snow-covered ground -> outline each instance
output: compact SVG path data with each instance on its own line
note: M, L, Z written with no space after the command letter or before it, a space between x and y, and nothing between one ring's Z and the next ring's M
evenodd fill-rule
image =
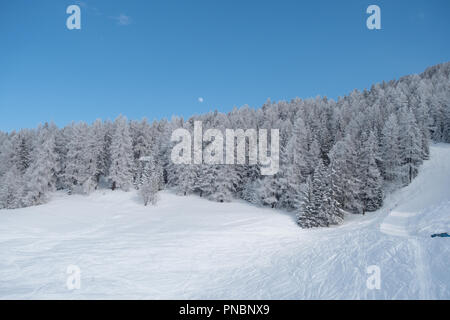
M167 191L160 194L161 199L155 207L144 207L136 193L101 190L89 196L72 196L56 193L48 204L37 207L0 211L0 298L5 299L99 299L133 298L156 299L371 299L450 299L450 238L430 238L431 233L450 232L450 145L438 144L431 147L431 159L424 164L418 177L411 185L389 196L382 210L362 216L348 216L344 225L327 229L301 230L296 224L292 214L252 206L243 202L214 203L195 196L181 197ZM66 286L68 265L77 265L81 271L81 289L69 291ZM375 265L380 268L381 288L372 290L367 288L367 266Z

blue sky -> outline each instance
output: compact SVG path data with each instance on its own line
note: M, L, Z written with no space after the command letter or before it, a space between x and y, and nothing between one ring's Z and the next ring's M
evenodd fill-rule
M375 1L347 0L343 1L257 0L195 0L189 1L157 0L68 0L0 1L0 130L7 131L35 126L46 121L53 121L60 126L80 120L91 122L97 118L113 119L121 113L132 119L146 117L150 120L177 115L188 116L213 110L226 111L245 104L259 108L269 97L274 101L323 95L334 98L356 89L370 88L373 83L423 71L428 66L450 60L450 0L408 1ZM72 4L80 4L82 30L67 30L66 25L66 8ZM365 9L371 4L380 5L382 30L367 30Z

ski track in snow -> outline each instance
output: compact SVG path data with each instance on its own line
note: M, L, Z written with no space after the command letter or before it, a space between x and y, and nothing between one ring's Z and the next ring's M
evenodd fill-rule
M407 229L409 218L413 217L418 213L408 213L395 211L391 211L387 217L385 218L380 226L380 231L386 234L409 239L411 249L414 253L415 262L417 279L418 279L420 287L420 299L433 299L430 287L430 281L428 263L427 258L424 253L420 240L410 234Z
M144 207L135 193L99 191L89 196L68 196L55 192L52 202L38 207L0 211L0 299L234 299L450 299L450 243L447 238L430 238L431 233L450 232L450 145L438 144L431 147L431 159L425 162L417 178L408 186L388 196L382 209L364 216L349 215L342 226L309 230L302 230L295 223L293 214L255 207L241 201L219 204L193 196L181 197L165 191L156 207ZM81 268L81 289L71 291L66 288L66 267L73 263ZM371 290L366 287L366 267L377 264L381 271L381 290Z
M435 299L431 285L432 280L429 265L431 257L426 255L423 242L423 235L414 234L409 228L414 226L414 222L416 217L421 215L432 207L439 204L440 199L443 203L450 198L450 150L448 145L440 145L431 148L431 160L426 162L421 169L421 173L409 186L398 191L401 195L382 222L380 226L380 231L388 235L400 237L409 241L410 249L414 254L416 274L419 284L419 299ZM449 210L448 207L443 210Z
M409 240L409 244L414 255L416 269L416 273L420 288L420 299L433 299L430 287L430 281L428 263L427 258L424 253L420 240L410 234L407 229L409 218L414 216L417 214L391 211L387 217L383 221L380 226L380 231L386 234L404 238Z

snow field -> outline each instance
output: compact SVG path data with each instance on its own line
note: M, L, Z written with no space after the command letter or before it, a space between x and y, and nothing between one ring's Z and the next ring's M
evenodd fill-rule
M35 207L0 211L0 299L7 299L194 299L450 299L450 244L446 238L431 238L430 234L450 231L450 145L438 144L431 147L431 159L425 162L417 178L407 187L389 195L382 209L364 216L347 216L344 225L330 228L303 230L296 226L294 214L253 206L240 201L229 203L216 203L195 196L181 197L168 191L160 192L160 200L156 206L144 207L137 193L105 190L98 191L88 196L68 196L63 193L55 193L49 203ZM69 265L78 265L81 271L81 289L69 291L66 286L67 275L66 270ZM368 275L366 271L369 265L379 266L381 273L381 290L369 290L366 285Z

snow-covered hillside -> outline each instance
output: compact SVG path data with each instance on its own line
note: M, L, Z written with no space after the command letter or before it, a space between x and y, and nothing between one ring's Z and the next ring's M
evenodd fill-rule
M407 187L389 196L381 210L361 216L349 216L343 225L331 228L304 230L297 226L293 215L269 209L256 207L243 202L223 203L211 202L195 196L181 197L167 191L159 193L161 198L156 206L144 207L136 192L99 191L87 196L68 196L62 193L55 193L50 203L40 206L21 209L0 211L0 299L24 299L58 298L69 299L122 298L169 299L197 298L202 299L405 299L450 299L450 238L430 238L431 233L450 232L450 145L438 144L431 147L431 160L425 162L417 178ZM67 269L68 265L77 265L81 270L81 289L71 291L66 288ZM367 289L367 266L377 265L381 272L381 289Z

